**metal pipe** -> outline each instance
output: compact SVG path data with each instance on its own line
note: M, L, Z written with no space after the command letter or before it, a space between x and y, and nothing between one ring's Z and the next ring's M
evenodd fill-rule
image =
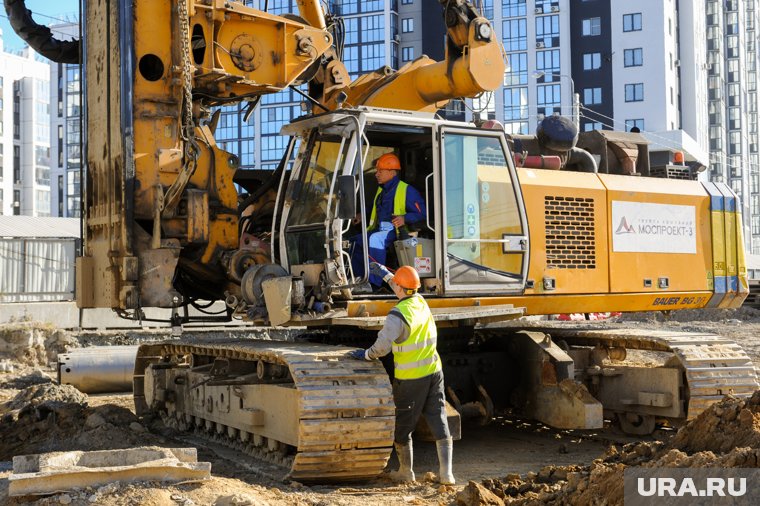
M569 151L569 156L567 161L567 165L578 166L578 171L582 172L597 173L598 171L598 165L592 154L583 149L575 147Z
M514 157L515 164L519 167L543 169L560 170L562 163L560 156L530 155L524 156L515 152Z
M126 392L132 392L132 380L137 353L139 346L99 346L72 350L58 355L58 384L70 384L85 393Z

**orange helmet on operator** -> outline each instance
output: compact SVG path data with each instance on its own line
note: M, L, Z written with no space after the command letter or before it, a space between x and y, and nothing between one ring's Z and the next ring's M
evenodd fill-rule
M392 279L395 284L407 290L416 290L420 288L421 284L419 276L416 270L409 266L401 266L396 272Z
M393 153L387 153L382 155L376 160L375 164L375 168L379 170L397 170L397 171L401 169L400 161L398 157Z

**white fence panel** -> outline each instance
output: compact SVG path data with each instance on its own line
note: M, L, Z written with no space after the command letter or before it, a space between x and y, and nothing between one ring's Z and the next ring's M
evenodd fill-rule
M24 239L1 239L0 244L0 302L26 302L74 300L76 239L36 239L26 238Z

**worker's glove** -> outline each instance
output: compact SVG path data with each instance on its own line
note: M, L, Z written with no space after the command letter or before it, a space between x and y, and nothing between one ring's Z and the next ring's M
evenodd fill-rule
M376 262L370 262L370 273L380 278L387 283L393 278L393 274L383 265Z
M358 350L353 350L347 353L347 357L358 360L368 360L366 356L366 351L363 349L356 349Z

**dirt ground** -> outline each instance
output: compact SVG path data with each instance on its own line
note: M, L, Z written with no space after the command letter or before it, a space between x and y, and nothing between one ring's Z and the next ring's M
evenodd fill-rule
M30 332L28 323L17 328L0 327L0 504L83 505L304 505L432 504L437 505L462 504L622 504L622 471L626 465L661 465L702 467L707 464L743 467L760 467L760 395L747 401L728 400L706 412L677 433L671 429L658 429L653 436L632 439L610 426L598 431L560 431L511 415L500 416L488 426L463 427L463 440L455 442L454 471L458 484L450 488L433 483L430 472L438 471L434 444L415 443L415 469L419 482L400 486L381 478L369 483L335 486L309 486L283 481L280 471L228 448L179 435L156 421L143 425L134 417L131 394L85 395L71 387L53 383L54 371L46 366L58 353L72 347L99 344L131 344L146 338L144 334L119 332L72 335L47 327ZM150 445L169 447L198 447L198 460L212 463L212 478L203 482L168 485L150 482L118 483L99 489L85 489L44 497L11 498L7 495L12 456L50 451L111 449ZM760 365L760 312L749 309L734 311L685 311L665 317L655 313L631 314L603 322L562 322L562 325L592 325L597 328L629 327L715 333L735 340L749 353L756 365ZM723 438L705 436L717 431ZM259 338L277 337L261 332Z

